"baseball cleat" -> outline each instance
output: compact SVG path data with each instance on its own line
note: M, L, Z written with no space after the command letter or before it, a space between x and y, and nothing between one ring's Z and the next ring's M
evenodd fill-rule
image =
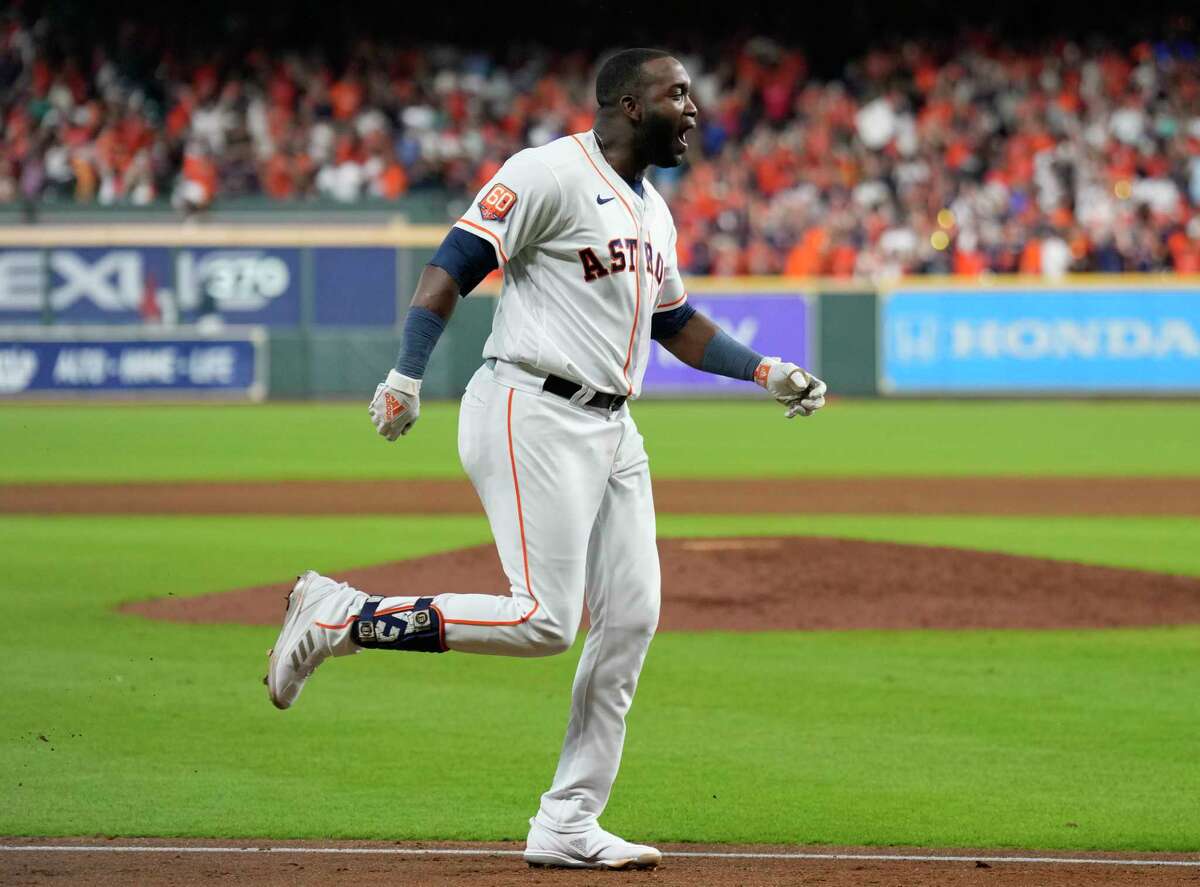
M348 635L345 631L331 631L335 626L327 623L349 622L348 614L357 597L366 597L343 583L338 583L313 571L308 571L299 577L288 597L283 625L274 646L269 652L268 672L264 680L272 703L281 710L289 708L301 692L305 682L325 659L339 652L335 647L339 635Z
M662 861L662 853L653 847L631 843L596 826L584 832L562 833L549 830L532 819L523 859L532 867L596 868L613 870L650 869L657 867Z

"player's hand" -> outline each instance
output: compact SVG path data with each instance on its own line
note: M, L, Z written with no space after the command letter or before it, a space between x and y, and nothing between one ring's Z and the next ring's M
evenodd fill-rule
M409 378L394 369L389 372L385 381L379 384L369 406L368 411L378 433L391 442L408 433L419 417L419 392L422 380Z
M808 416L825 405L826 384L796 364L785 362L777 357L765 357L755 371L754 380L778 401L788 407L785 416L790 419L798 415L803 417Z

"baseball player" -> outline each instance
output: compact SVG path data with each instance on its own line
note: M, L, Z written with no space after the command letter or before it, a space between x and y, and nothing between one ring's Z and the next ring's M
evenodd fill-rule
M651 868L661 861L660 851L613 836L598 825L621 760L627 713L659 615L660 579L648 459L627 402L638 396L653 338L684 362L707 372L756 382L786 407L786 417L808 416L824 405L825 384L794 364L758 354L729 336L689 305L676 263L676 230L667 205L644 174L648 166L673 167L682 161L697 114L685 68L665 51L632 48L610 57L597 72L595 127L511 156L454 226L419 280L405 323L400 358L376 391L368 410L378 433L391 442L411 431L419 416L419 392L427 360L457 302L497 266L503 269L503 288L480 366L461 400L458 444L460 458L483 503L511 589L503 596L472 590L420 589L421 594L371 595L311 572L302 575L289 596L285 622L270 657L267 682L271 700L279 709L290 706L315 668L327 658L370 648L438 653L452 651L530 657L561 653L572 647L586 601L591 621L573 687L569 721L556 773L530 825L524 859L533 866Z

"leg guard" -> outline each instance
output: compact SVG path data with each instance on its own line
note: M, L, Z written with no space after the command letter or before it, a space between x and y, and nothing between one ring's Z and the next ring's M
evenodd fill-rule
M433 597L418 598L414 603L399 608L377 611L383 600L382 596L371 596L364 605L352 629L351 638L356 645L366 648L385 649L440 653L447 650L444 635L444 622L439 609L432 604Z

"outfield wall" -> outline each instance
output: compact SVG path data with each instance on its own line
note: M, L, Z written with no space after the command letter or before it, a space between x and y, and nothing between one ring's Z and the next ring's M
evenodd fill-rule
M277 397L363 396L393 361L408 297L445 229L439 226L119 225L104 227L59 225L0 229L0 394L34 396L50 394L231 393ZM1200 278L1122 275L1072 276L1051 282L1038 278L919 278L880 288L867 281L773 278L688 278L691 301L739 339L764 353L784 356L813 368L840 395L964 396L1149 394L1200 394ZM498 276L461 304L431 363L424 390L432 397L457 396L476 367L499 289ZM686 368L655 343L646 372L646 396L753 396L750 387ZM187 341L198 336L225 344L196 356ZM144 368L122 376L124 366ZM209 368L195 377L193 365Z

